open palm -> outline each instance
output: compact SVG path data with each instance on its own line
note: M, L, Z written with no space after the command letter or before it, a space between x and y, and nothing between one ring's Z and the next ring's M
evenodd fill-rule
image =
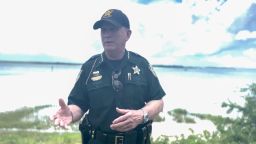
M72 113L69 108L65 103L63 99L59 99L59 103L60 109L54 114L52 119L54 122L54 124L63 128L67 128L67 127L72 121Z

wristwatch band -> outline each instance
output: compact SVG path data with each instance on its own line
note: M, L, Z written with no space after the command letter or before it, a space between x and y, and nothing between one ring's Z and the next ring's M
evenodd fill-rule
M147 112L142 109L141 109L143 113L143 123L145 123L149 121L149 117Z

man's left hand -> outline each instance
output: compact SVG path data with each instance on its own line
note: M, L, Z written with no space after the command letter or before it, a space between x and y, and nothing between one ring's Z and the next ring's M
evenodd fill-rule
M134 129L135 127L143 122L143 111L141 110L136 110L124 109L116 108L116 111L122 115L114 120L110 126L111 129L114 130L122 132L125 132Z

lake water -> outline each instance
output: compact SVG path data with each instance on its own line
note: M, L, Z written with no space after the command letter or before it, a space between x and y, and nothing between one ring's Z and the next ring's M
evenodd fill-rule
M226 113L225 109L221 108L221 103L228 100L242 104L243 104L243 95L240 91L240 89L256 81L256 69L238 69L204 68L165 68L155 67L155 70L162 85L167 94L164 98L165 103L164 110L162 114L166 118L166 122L154 123L153 136L158 136L162 134L170 136L180 134L186 134L190 133L188 129L191 128L197 132L201 132L206 129L209 130L214 130L213 124L207 121L197 121L197 124L179 124L173 121L171 117L167 114L168 111L176 108L182 108L194 113L208 113L216 115L225 115ZM75 82L80 69L80 65L29 64L8 64L0 63L0 94L2 99L0 102L0 112L12 110L25 106L33 107L32 106L49 104L54 105L58 105L58 98L62 98L66 100L69 93Z

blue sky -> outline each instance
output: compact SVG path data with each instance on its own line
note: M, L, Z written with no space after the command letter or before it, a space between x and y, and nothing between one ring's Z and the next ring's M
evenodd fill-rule
M221 0L217 1L193 0L112 0L105 1L101 0L86 1L80 0L46 0L42 1L36 0L9 0L7 1L0 1L0 60L34 60L55 61L62 61L83 62L88 59L91 55L102 52L99 32L92 29L94 22L99 19L104 12L110 8L116 8L120 9L126 13L130 20L132 32L132 36L127 45L127 49L139 53L149 59L152 64L166 64L179 65L202 66L243 67L256 68L256 27L253 21L256 17L254 13L256 4L255 0L243 0L233 1Z

